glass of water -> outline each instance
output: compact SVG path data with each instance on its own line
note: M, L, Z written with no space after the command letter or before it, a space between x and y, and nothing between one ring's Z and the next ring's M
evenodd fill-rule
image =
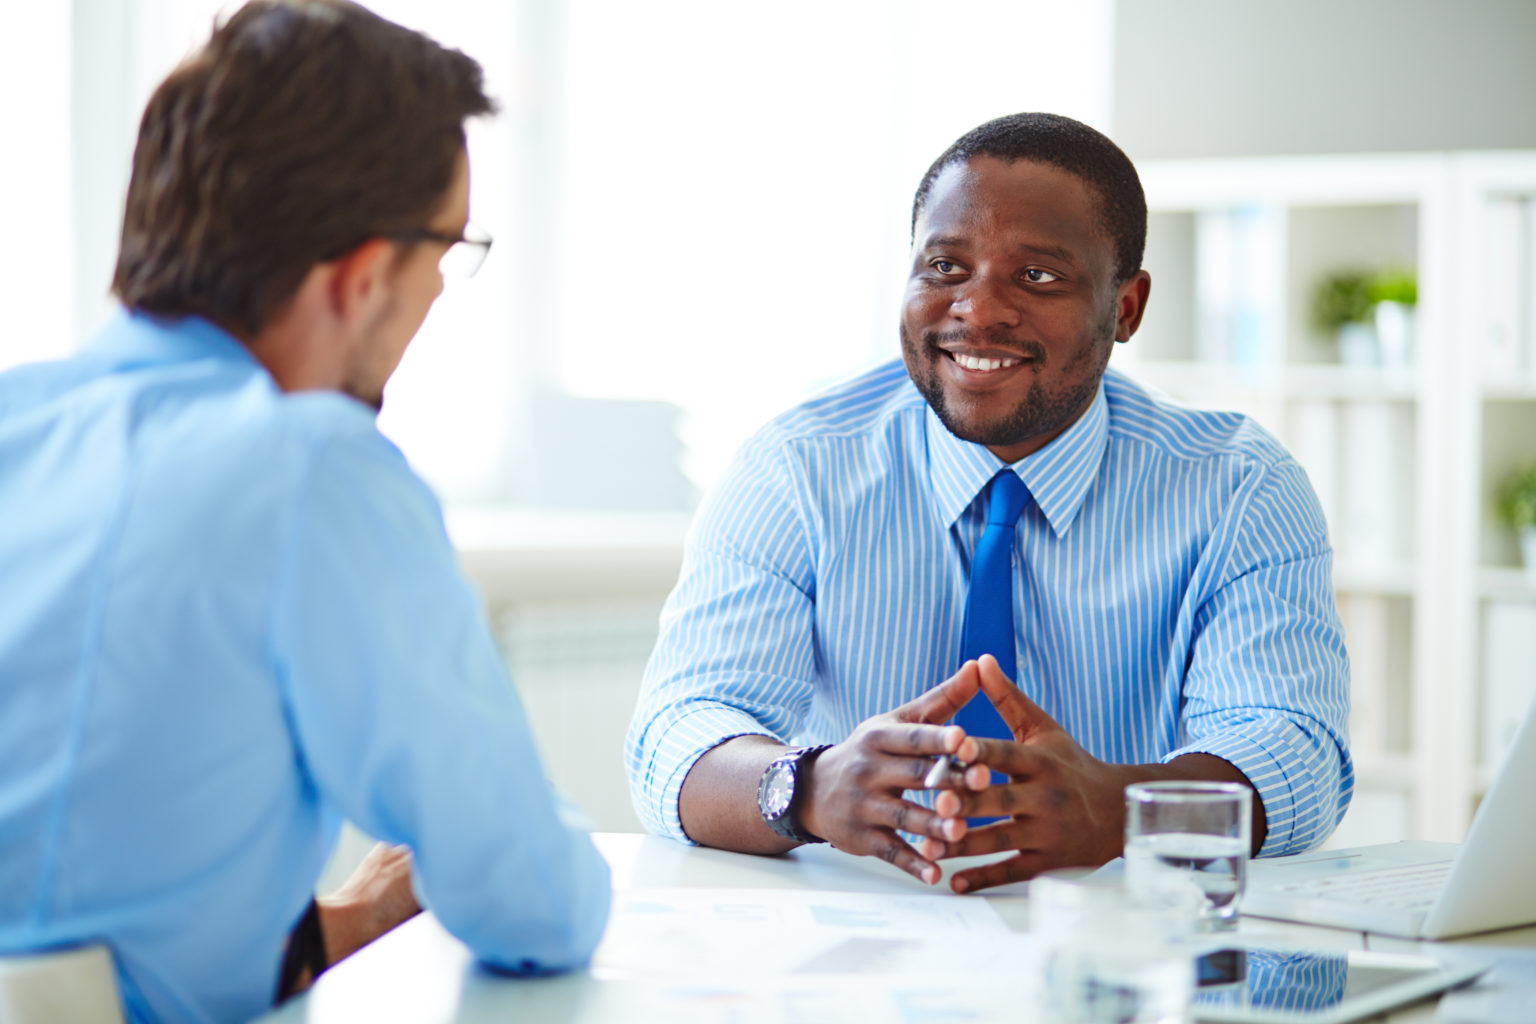
M1131 784L1126 789L1127 808L1125 854L1127 887L1135 898L1166 904L1185 904L1198 930L1208 932L1232 930L1236 927L1251 846L1252 788L1236 783L1168 781Z
M1028 891L1029 929L1042 945L1044 1019L1051 1024L1179 1024L1186 1020L1193 984L1193 960L1180 941L1188 925L1164 905L1148 905L1131 898L1121 878L1079 871L1052 871L1033 878Z

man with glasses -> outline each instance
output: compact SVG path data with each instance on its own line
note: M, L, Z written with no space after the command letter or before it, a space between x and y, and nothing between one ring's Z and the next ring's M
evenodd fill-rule
M476 62L342 0L256 0L236 12L152 96L140 125L113 288L125 308L73 358L0 375L0 956L103 943L110 949L131 1020L244 1021L418 909L416 894L488 965L511 971L549 971L584 963L601 936L609 902L609 872L589 838L550 792L523 713L471 588L459 573L436 499L374 423L388 380L452 270L474 273L491 244L469 224L464 120L492 112ZM343 817L386 841L334 898L312 899Z

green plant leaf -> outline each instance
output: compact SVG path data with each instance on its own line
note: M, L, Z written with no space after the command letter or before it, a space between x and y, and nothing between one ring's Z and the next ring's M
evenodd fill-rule
M1364 272L1345 271L1328 275L1320 281L1313 295L1312 313L1315 324L1324 331L1335 331L1346 324L1370 322L1375 307L1370 295L1370 276Z
M1496 511L1501 521L1516 530L1536 528L1536 464L1514 474L1505 481L1497 496Z
M1372 277L1368 286L1368 293L1372 304L1390 301L1412 307L1416 305L1418 296L1416 273L1410 268L1389 268L1381 271Z

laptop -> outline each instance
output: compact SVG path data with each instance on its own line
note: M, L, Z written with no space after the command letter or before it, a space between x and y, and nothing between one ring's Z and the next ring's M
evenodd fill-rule
M1536 789L1536 705L1531 706L1493 784L1478 809L1463 844L1412 841L1318 852L1251 862L1242 907L1243 914L1421 939L1437 939L1536 923L1536 818L1531 795Z

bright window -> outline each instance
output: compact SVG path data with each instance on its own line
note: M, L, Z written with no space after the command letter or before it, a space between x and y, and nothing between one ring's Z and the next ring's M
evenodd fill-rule
M572 0L374 0L373 9L477 57L504 113L471 129L472 216L498 240L477 278L449 285L389 389L381 425L448 499L564 504L560 480L529 469L588 457L626 422L562 408L558 402L669 403L678 408L683 469L699 489L707 487L744 436L769 416L817 389L897 354L896 314L904 282L910 195L927 164L958 134L994 115L1025 109L1055 110L1109 128L1111 2L1041 5L1005 0L966 0L937 8L907 0L792 0L764 7L705 0ZM0 365L63 354L103 316L138 114L154 85L208 30L214 12L228 5L206 0L75 0L74 4L23 4L18 32L32 61L1 68L7 129L37 141L27 166L6 168L22 247L11 246L4 279L30 300Z

